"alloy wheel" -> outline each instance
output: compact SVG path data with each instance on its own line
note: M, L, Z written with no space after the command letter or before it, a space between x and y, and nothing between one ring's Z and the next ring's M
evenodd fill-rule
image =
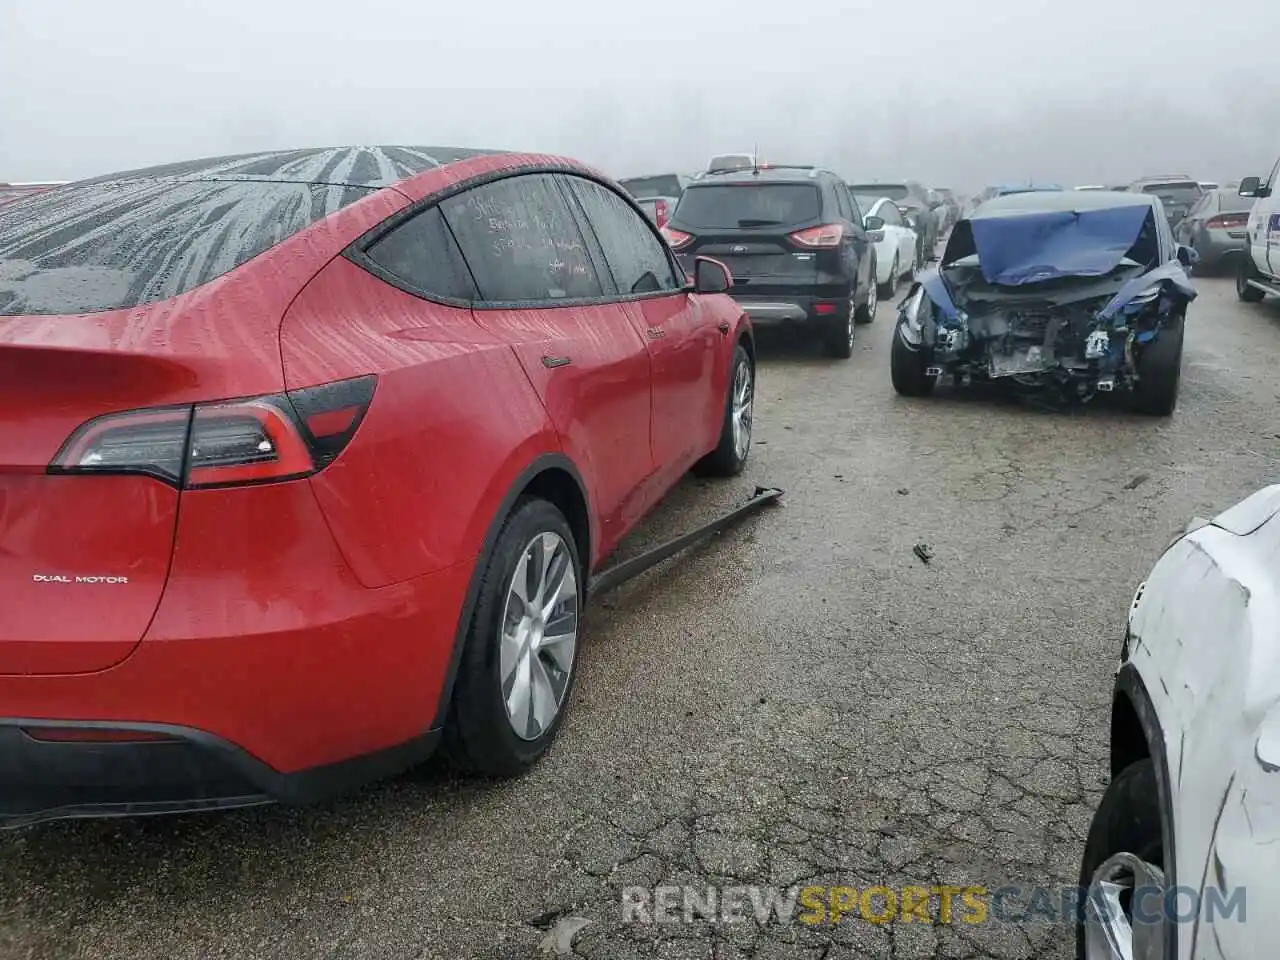
M750 447L752 431L753 399L753 376L750 363L739 363L735 371L732 391L731 410L733 437L736 457L741 461L745 459Z
M1131 853L1121 852L1107 859L1095 872L1089 888L1085 911L1085 960L1162 960L1164 953L1163 922L1133 922L1134 897L1138 895L1143 913L1163 916L1163 893L1165 886L1163 870ZM1160 896L1154 896L1152 890L1159 891Z
M578 627L579 597L577 576L570 547L556 532L543 532L534 537L521 554L508 588L500 642L500 665L501 690L507 716L516 735L526 741L534 740L550 727L562 707L574 666Z

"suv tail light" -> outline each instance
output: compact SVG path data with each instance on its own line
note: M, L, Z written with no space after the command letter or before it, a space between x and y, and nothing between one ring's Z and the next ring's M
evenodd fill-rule
M668 213L668 206L666 201L658 198L655 202L655 218L656 224L660 229L666 226L669 218Z
M689 244L693 240L693 235L677 230L673 229L665 225L660 228L661 232L673 250L677 250Z
M789 235L789 239L794 243L800 246L810 248L821 248L836 247L840 245L844 237L844 228L842 224L836 223L817 226L798 231Z
M1235 228L1247 226L1249 213L1234 213L1232 214L1221 214L1213 217L1206 221L1205 226L1211 228Z
M166 408L155 408L105 415L86 422L73 433L48 469L51 474L111 473L148 475L179 488L192 489L231 486L296 479L318 472L335 459L353 437L372 399L377 377L366 376L277 395Z

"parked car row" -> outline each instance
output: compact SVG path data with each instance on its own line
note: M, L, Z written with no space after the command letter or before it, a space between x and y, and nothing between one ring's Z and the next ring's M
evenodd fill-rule
M619 181L660 229L686 271L700 254L722 261L732 273L731 294L757 326L778 328L815 338L830 356L851 357L855 326L873 321L881 297L892 297L900 282L933 257L938 240L960 216L960 201L951 190L928 188L916 181L849 184L836 173L820 167L762 161L753 152L712 156L706 169L691 175L669 173L625 178Z
M0 210L1 291L0 406L0 498L13 522L0 529L1 762L10 775L0 800L3 826L67 817L134 815L312 800L415 763L440 744L461 769L509 777L533 765L557 735L575 679L580 618L608 554L686 471L734 477L751 454L757 325L811 330L834 356L848 357L856 323L874 320L879 296L921 265L922 219L958 199L911 182L855 186L823 167L749 163L614 183L567 159L484 151L387 147L273 152L132 171L53 189L29 183ZM1280 486L1181 530L1133 595L1119 652L1110 721L1110 783L1095 812L1081 858L1077 954L1084 959L1268 957L1280 930L1273 846L1280 837L1280 678L1276 660ZM1002 381L1075 397L1126 389L1141 412L1167 416L1176 406L1186 311L1197 295L1186 270L1244 240L1236 291L1249 302L1280 293L1280 159L1267 177L1200 191L1174 229L1168 207L1191 200L1188 178L1146 178L1118 191L1029 184L996 189L954 223L938 266L921 272L899 308L890 357L893 387L909 397L927 395L941 379ZM1186 890L1262 905L1238 923L1173 922Z

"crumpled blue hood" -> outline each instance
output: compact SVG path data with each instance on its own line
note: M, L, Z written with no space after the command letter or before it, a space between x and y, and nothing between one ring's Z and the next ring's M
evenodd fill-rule
M970 219L969 224L983 277L989 283L1007 286L1014 286L1066 277L1102 276L1114 269L1136 241L1151 210L1150 204L1143 204L1076 211L1050 211Z

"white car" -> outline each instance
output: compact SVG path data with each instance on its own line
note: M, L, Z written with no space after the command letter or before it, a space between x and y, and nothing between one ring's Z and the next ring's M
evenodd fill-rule
M1280 938L1280 697L1280 484L1264 488L1210 521L1193 520L1163 554L1133 599L1116 679L1111 720L1111 781L1094 816L1082 861L1081 886L1089 888L1076 950L1083 959L1251 960L1278 955Z
M855 200L864 217L864 226L876 250L877 281L882 296L892 295L900 279L912 276L917 266L917 234L908 225L902 213L893 200L885 197L857 196Z

